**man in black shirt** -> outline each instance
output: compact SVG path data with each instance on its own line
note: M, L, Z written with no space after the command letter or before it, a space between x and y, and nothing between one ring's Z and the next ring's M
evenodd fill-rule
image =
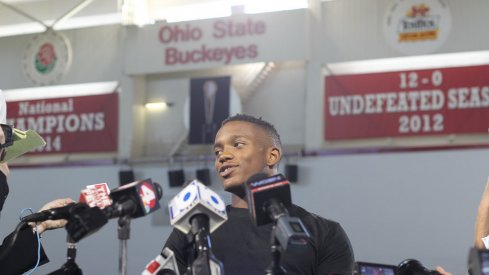
M248 210L248 205L243 185L251 176L261 172L270 175L277 174L277 167L282 155L280 138L273 125L263 120L247 115L240 114L229 118L223 122L215 138L214 151L216 156L215 163L215 168L224 185L224 189L232 194L232 205L227 207L228 219L224 224L211 234L212 244L212 250L217 258L222 261L227 275L243 275L264 274L266 268L271 262L270 244L272 224L256 227L253 223ZM293 204L288 210L291 216L299 217L311 235L307 245L299 249L283 253L280 264L287 270L288 274L308 274L312 275L341 274L351 274L354 266L354 260L353 251L348 238L341 226L336 222L325 219L309 212ZM178 230L173 230L165 245L175 253L179 269L182 274L187 265L188 253L188 244L187 237Z

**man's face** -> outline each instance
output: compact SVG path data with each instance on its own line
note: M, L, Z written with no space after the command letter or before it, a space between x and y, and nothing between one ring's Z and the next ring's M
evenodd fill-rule
M228 191L238 190L242 184L255 174L261 172L271 174L272 169L270 166L270 153L273 147L270 138L266 135L265 131L252 123L240 121L231 121L222 126L216 135L214 147L214 151L216 156L215 163L215 168L224 185L224 189Z

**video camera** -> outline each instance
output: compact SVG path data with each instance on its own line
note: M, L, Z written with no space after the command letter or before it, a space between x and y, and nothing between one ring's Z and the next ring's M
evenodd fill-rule
M365 262L356 262L356 265L354 274L357 275L393 275L397 274L397 266L391 265L382 264Z
M472 248L469 253L468 264L468 271L470 275L489 275L489 250L485 249L482 249Z

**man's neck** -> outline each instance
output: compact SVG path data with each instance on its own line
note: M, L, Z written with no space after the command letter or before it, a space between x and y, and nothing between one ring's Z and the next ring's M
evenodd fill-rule
M248 208L248 204L246 199L241 197L234 194L232 194L232 204L231 202L232 207L237 208Z

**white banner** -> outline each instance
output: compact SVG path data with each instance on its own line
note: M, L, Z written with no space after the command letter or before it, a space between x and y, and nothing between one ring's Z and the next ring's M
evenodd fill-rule
M162 23L140 29L129 29L126 42L125 71L129 74L143 74L218 67L225 65L270 61L301 60L306 59L307 42L306 37L306 27L307 9L291 11L250 15L243 15L205 20L184 22L170 24Z

